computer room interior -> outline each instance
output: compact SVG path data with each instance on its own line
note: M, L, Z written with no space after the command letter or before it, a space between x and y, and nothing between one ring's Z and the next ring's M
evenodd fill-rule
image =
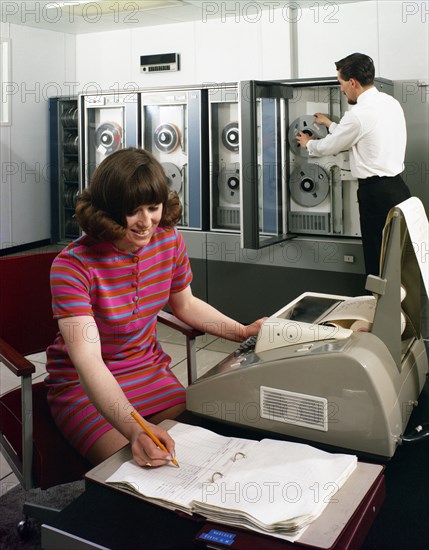
M215 86L247 79L274 80L331 76L335 74L334 61L356 51L362 51L374 57L377 75L394 80L421 82L421 88L403 88L410 95L421 94L421 103L427 102L428 62L428 1L400 2L387 0L338 0L334 2L301 2L297 3L241 2L183 0L179 2L159 2L151 11L143 11L143 1L135 13L113 11L107 16L94 8L72 14L57 2L55 11L49 11L47 2L2 2L1 32L3 65L2 81L9 83L2 104L1 147L2 179L0 194L1 254L51 249L51 241L51 212L50 208L48 99L52 96L70 96L80 92L134 90L140 88L210 83ZM181 71L162 74L143 75L139 62L141 54L161 53L159 49L181 53ZM204 336L198 339L197 360L201 373L218 362L235 348L235 344ZM427 164L412 152L405 172L413 192L428 206ZM185 384L185 343L163 326L159 334L165 350L172 358L173 369ZM15 482L2 456L0 475L0 493L12 487ZM409 123L409 136L428 130L411 113ZM44 356L32 357L37 367L36 377L39 381L44 375ZM14 382L2 373L1 392L7 391ZM423 312L423 335L428 336L429 313ZM164 41L160 49L160 35Z

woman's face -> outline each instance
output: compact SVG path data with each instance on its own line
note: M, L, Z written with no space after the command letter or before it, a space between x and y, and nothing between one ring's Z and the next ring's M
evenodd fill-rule
M147 245L150 241L154 232L158 226L162 216L163 206L161 202L160 204L144 205L140 206L128 216L126 216L127 228L125 237L119 241L115 243L119 249L134 252L140 248Z

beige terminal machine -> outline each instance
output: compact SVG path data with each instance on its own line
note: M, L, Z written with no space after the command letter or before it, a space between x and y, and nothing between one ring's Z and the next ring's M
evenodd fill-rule
M355 298L309 293L305 293L264 321L255 342L247 341L239 349L191 384L187 390L187 409L197 414L230 423L385 457L392 457L406 428L407 423L425 382L428 369L426 349L420 332L421 272L427 289L426 273L418 255L422 249L428 250L428 222L421 202L414 197L391 210L384 231L380 278L370 275L367 280L367 289L372 295ZM416 234L426 242L415 242ZM415 233L416 222L420 226Z

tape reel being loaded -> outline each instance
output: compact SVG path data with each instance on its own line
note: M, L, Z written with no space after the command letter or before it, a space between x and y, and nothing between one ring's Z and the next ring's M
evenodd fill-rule
M170 162L162 163L161 164L166 175L167 176L169 189L170 191L174 191L180 194L182 187L182 175L180 170L175 164Z
M239 152L239 131L238 122L230 122L223 128L222 135L222 142L226 149L232 152Z
M301 148L296 139L297 134L301 132L317 139L322 139L329 133L325 126L316 123L313 115L304 115L299 117L290 125L288 133L288 141L291 149L294 154L303 157L308 157L308 151Z
M239 163L231 163L223 166L220 171L218 180L219 194L220 202L221 200L224 204L235 205L240 205L240 176Z
M105 122L98 126L95 132L95 141L96 147L99 152L104 155L108 155L112 153L121 148L122 142L122 129L120 125L115 122Z
M302 165L297 166L292 173L289 184L290 193L295 202L304 207L313 207L319 205L327 196L329 192L329 177L325 170L318 165L304 162Z
M155 130L154 135L154 143L157 149L161 152L170 153L176 150L179 145L181 141L181 135L180 131L178 127L171 123L163 123L158 126Z

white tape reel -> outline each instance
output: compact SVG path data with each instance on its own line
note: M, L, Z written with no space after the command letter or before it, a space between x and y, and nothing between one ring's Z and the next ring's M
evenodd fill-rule
M122 129L120 125L115 122L105 122L98 126L95 132L95 139L96 147L99 152L104 155L108 155L121 148L122 142Z
M297 118L290 126L288 133L289 146L294 154L303 157L308 157L308 151L301 148L296 139L297 134L300 132L313 137L316 139L323 139L328 133L326 127L315 122L313 115L305 115Z
M173 163L167 162L161 164L167 177L168 181L169 190L177 192L179 195L182 188L182 175L180 169Z
M219 174L218 182L220 199L225 203L231 205L240 205L240 178L239 163L230 163L222 167Z
M154 143L157 149L162 152L169 153L175 151L180 143L181 139L181 135L180 131L177 126L171 123L163 123L158 126L155 130L154 135Z
M297 165L291 175L289 185L291 196L299 205L307 207L313 207L318 205L325 199L329 192L329 178L325 170L318 165L305 162L301 165Z

